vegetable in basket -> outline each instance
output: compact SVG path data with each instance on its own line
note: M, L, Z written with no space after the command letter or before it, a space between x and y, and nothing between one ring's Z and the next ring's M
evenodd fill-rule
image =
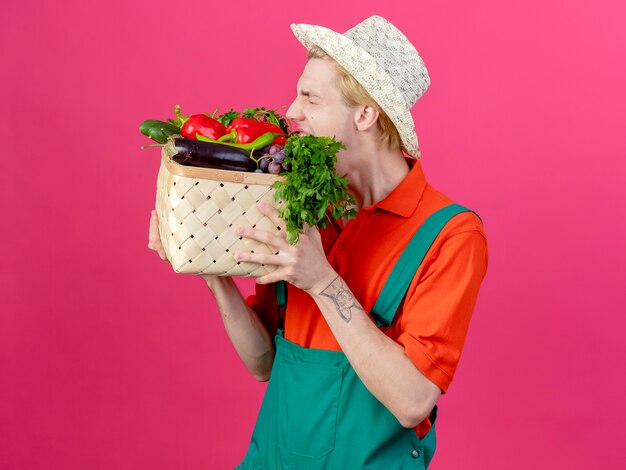
M197 140L205 142L213 142L238 148L249 151L258 150L272 144L276 137L280 136L281 134L271 132L267 132L259 136L252 141L247 143L231 143L219 140L214 140L203 136L197 133L196 136Z
M190 139L173 137L168 140L164 147L165 153L178 163L185 165L196 166L219 169L251 172L256 170L257 164L254 160L250 158L250 152L246 150L230 145L223 144L215 142L206 142Z
M269 133L274 133L277 137L281 136L284 137L284 133L281 128L271 123L260 121L250 118L236 118L226 129L226 133L217 140L223 142L229 142L239 144L245 144L255 140L262 135Z
M290 124L287 121L285 117L277 113L277 110L269 109L269 110L263 107L259 107L255 108L247 108L242 111L241 117L248 118L252 118L259 121L269 122L281 128L285 135L289 135L292 133Z
M354 196L348 190L348 180L342 176L335 174L334 167L337 152L346 146L330 137L302 136L295 134L288 138L285 149L286 151L285 164L291 165L291 171L282 173L287 181L276 181L272 187L276 189L275 200L283 199L287 204L279 209L279 215L286 223L287 239L292 244L297 243L300 234L304 232L304 223L322 228L327 227L329 218L327 210L334 219L345 219L353 217L356 213Z
M170 123L157 120L146 120L141 123L140 128L140 132L155 141L161 144L166 143L168 138L172 135L176 134L180 134L181 129Z
M197 114L195 115L191 115L182 126L180 132L182 136L191 139L197 139L196 135L198 134L213 140L217 140L226 134L227 129L220 122L205 114Z
M197 140L182 138L173 135L165 146L166 154L179 163L187 165L229 170L255 172L263 172L263 156L255 157L253 151L269 146L275 137L274 133L267 133L248 144L232 144L218 142L199 135ZM281 169L272 173L280 173Z

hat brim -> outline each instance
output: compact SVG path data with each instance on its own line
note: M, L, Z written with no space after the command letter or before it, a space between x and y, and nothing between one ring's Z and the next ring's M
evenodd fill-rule
M354 43L350 38L322 26L303 24L292 24L291 28L294 34L307 50L315 46L319 47L352 75L366 90L387 115L396 127L400 137L404 151L410 156L416 159L420 159L420 152L414 122L406 103L399 90L395 87L391 78L388 74L367 51Z

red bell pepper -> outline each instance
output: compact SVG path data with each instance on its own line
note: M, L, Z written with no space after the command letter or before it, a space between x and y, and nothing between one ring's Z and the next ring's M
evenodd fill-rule
M211 139L216 140L224 135L227 131L226 127L216 120L204 114L191 115L188 120L182 125L181 130L182 136L191 139L196 139L196 133Z
M226 128L226 132L219 140L223 142L233 142L237 144L244 144L249 143L255 140L260 136L267 133L276 133L284 136L283 130L279 127L271 123L248 118L237 118ZM280 136L275 137L279 138Z
M282 147L284 147L286 143L287 139L284 135L279 135L281 136L276 136L273 142L272 141L272 145L279 145Z

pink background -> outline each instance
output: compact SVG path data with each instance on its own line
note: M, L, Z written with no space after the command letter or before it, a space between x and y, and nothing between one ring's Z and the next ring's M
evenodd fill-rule
M167 119L178 102L189 113L253 106L289 105L306 55L289 30L291 21L322 24L342 32L374 12L389 18L413 40L427 64L433 85L413 110L423 153L423 166L431 184L482 215L490 243L490 267L480 295L462 359L450 392L440 400L439 445L432 469L623 468L624 383L625 279L626 67L623 1L427 2L374 1L258 2L151 2L23 1L4 4L0 34L3 153L0 170L2 230L0 356L0 469L231 469L245 453L265 386L247 374L227 340L212 297L199 279L174 274L147 246L148 219L154 200L159 151L138 149L148 141L137 130L142 119ZM249 279L239 283L246 294L254 287Z

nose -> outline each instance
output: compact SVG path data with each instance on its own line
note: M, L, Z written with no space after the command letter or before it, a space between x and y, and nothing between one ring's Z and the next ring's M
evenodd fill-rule
M285 115L287 119L295 121L301 121L303 118L302 110L299 104L298 96L296 97L289 107Z

